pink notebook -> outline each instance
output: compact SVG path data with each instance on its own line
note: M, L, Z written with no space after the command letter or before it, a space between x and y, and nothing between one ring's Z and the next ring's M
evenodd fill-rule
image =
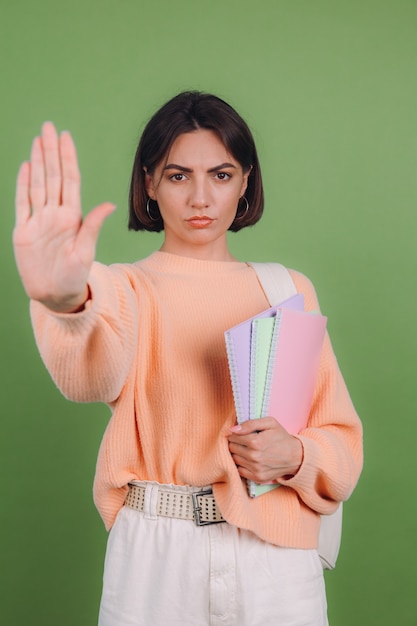
M281 309L276 316L274 326L262 407L262 416L272 416L288 431L294 435L306 426L310 411L318 372L322 346L326 328L327 319L323 315L288 309Z

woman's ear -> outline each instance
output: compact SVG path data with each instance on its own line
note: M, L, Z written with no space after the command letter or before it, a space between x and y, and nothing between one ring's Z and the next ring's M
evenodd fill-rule
M155 192L155 188L153 178L147 171L147 168L144 167L145 177L145 185L146 191L149 197L154 200L156 199Z
M248 183L248 179L250 174L252 170L252 166L250 166L250 167L247 171L243 173L243 178L241 190L240 197L244 196L245 193L247 188Z

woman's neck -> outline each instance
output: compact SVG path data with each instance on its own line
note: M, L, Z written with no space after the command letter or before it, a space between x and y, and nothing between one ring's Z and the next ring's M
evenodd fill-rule
M161 252L165 252L179 256L193 258L197 260L232 262L239 261L231 253L226 242L226 245L213 245L209 246L205 245L185 245L177 246L169 243L165 240L160 249Z

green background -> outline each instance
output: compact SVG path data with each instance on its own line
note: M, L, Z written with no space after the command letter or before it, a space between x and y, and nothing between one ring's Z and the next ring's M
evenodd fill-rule
M229 238L234 253L244 260L278 260L309 275L316 285L338 358L365 429L365 468L357 489L345 508L344 539L337 569L326 575L331 626L417 626L416 575L416 336L413 324L416 312L417 2L409 0L257 0L175 0L73 0L64 3L57 0L2 0L0 23L1 67L1 229L1 435L0 439L1 547L0 619L9 626L92 626L96 623L106 534L92 503L91 492L97 449L110 412L104 405L73 405L61 397L42 366L31 333L26 298L15 270L11 244L15 176L20 162L28 158L31 140L46 118L74 134L83 176L83 204L85 211L104 200L115 201L120 209L106 222L97 254L101 262L133 261L150 253L161 242L159 235L127 233L126 207L131 162L142 126L158 106L180 90L194 88L215 92L235 106L251 125L259 150L266 190L266 212L261 224Z

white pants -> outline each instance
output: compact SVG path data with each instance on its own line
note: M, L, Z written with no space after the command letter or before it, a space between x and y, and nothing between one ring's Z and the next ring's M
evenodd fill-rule
M279 548L262 541L251 533L223 523L197 527L193 521L158 517L155 510L146 510L141 513L124 506L120 511L109 537L105 563L103 592L98 626L327 626L327 610L322 567L316 551ZM150 483L148 488L155 489L155 483Z

